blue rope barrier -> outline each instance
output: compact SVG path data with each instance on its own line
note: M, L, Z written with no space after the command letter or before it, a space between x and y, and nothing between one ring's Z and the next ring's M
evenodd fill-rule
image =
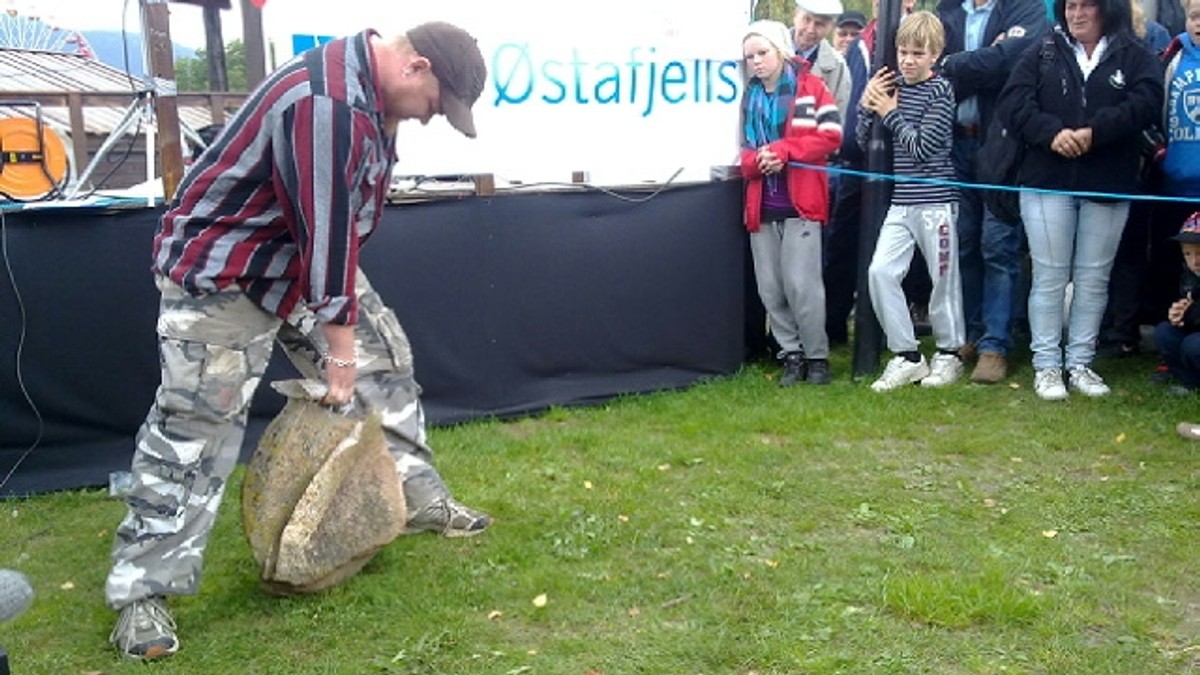
M1063 191L1032 187L979 183L970 183L940 179L909 176L902 176L855 170L832 166L814 165L797 162L788 162L789 166L822 171L833 174L851 175L869 179L933 184L969 189L980 189L999 190L1070 196L1087 199L1100 199L1116 201L1134 201L1193 202L1200 204L1200 197L1181 197L1144 194L1140 195L1084 191Z

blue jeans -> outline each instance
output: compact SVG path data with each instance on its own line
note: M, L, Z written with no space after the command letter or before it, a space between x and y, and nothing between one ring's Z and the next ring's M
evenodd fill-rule
M1017 276L1019 271L1020 228L996 218L984 205L979 190L963 189L960 197L957 227L959 250L959 265L962 282L963 304L967 342L973 342L979 352L987 351L1006 356L1012 345L1010 326L1012 320ZM975 183L975 160L980 144L980 139L956 136L952 148L952 156L959 182Z
M1129 209L1129 202L1099 203L1065 195L1023 192L1020 197L1021 212L1032 260L1032 282L1029 301L1029 316L1032 339L1033 364L1035 369L1089 366L1094 358L1100 324L1107 304L1109 278ZM1073 285L1069 314L1065 352L1062 347L1064 307L1068 281Z
M1192 388L1200 388L1200 333L1186 331L1163 320L1156 327L1154 333L1154 341L1170 374L1183 385Z

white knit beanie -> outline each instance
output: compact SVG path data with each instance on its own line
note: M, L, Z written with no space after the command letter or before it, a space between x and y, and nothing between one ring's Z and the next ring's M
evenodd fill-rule
M743 38L743 42L752 35L758 35L763 37L782 53L784 59L790 58L795 54L795 50L790 29L783 23L771 20L757 20L748 25Z

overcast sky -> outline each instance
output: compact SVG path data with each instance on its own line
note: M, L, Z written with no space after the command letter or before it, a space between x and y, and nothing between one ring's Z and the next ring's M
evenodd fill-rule
M141 32L139 0L0 0L0 8L27 16L39 16L44 20L65 29L103 29L120 30L124 16L126 31ZM204 48L205 42L201 7L173 2L168 4L170 16L170 29L172 40L180 45L193 48ZM222 35L226 42L242 37L240 0L232 0L233 10L222 11Z

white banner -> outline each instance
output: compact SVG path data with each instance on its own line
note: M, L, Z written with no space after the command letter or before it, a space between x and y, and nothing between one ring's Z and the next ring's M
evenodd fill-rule
M484 92L474 107L478 139L465 139L439 117L424 128L414 122L403 123L398 134L398 176L494 174L498 182L569 181L573 171L587 172L589 183L610 185L664 182L682 169L676 180L708 180L711 168L736 161L738 109L742 86L740 37L750 18L747 0L606 0L586 4L569 0L459 0L449 3L344 0L324 4L322 11L296 11L306 0L268 0L263 10L263 27L276 63L282 63L298 50L370 27L387 36L428 20L446 20L476 35L490 72Z

